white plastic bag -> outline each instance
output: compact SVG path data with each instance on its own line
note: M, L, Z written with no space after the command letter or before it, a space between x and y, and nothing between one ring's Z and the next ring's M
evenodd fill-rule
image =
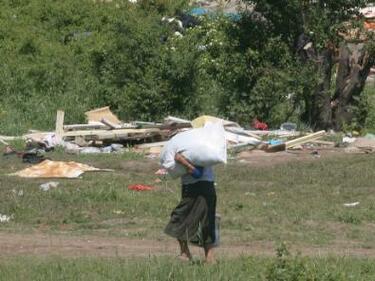
M202 128L193 129L178 134L168 141L161 154L161 165L166 169L172 177L178 177L186 173L186 169L180 164L175 162L174 158L176 153L180 153L194 165L205 167L208 166L212 166L221 163L226 163L227 159L226 141L224 128L221 122L215 123L208 123Z

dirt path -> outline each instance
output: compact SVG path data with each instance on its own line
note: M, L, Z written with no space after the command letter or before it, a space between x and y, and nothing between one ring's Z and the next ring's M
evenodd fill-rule
M43 256L80 257L84 256L95 257L142 257L166 255L167 256L173 256L177 255L177 246L173 240L163 241L158 241L135 239L92 236L74 236L63 234L24 234L0 233L0 257L19 256ZM298 251L303 255L312 256L325 256L330 255L370 257L375 258L375 249L370 249L356 248L355 245L351 245L346 242L341 245L338 244L323 248L310 247L300 247L292 249L292 253ZM217 257L236 257L242 255L271 256L275 256L274 246L272 242L258 242L250 244L222 245L217 249ZM202 253L199 248L193 247L192 249L194 256L200 256Z

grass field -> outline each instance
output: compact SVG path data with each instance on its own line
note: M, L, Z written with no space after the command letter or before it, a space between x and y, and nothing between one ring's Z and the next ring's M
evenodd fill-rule
M221 242L226 248L258 245L257 255L245 256L222 252L218 257L219 263L213 266L202 266L198 264L182 266L170 256L138 258L130 257L89 257L45 256L13 255L9 257L0 254L0 280L318 280L374 280L375 272L374 260L375 256L375 176L374 170L375 159L373 155L338 155L325 159L311 157L309 161L270 165L249 165L233 160L227 165L216 168L218 201L218 211L221 215ZM46 233L77 237L89 235L103 239L129 239L170 243L171 239L163 234L163 228L167 221L171 210L180 199L179 180L164 179L160 182L154 182L157 178L154 174L158 167L157 161L146 159L141 155L130 153L122 155L70 156L55 151L47 156L55 160L72 160L93 165L97 167L114 169L114 172L85 173L81 179L59 179L60 185L55 189L44 192L39 189L39 185L47 181L42 179L23 179L5 175L26 167L17 157L2 157L0 163L0 213L12 216L9 222L0 224L0 234L5 235L32 235L36 233ZM136 192L127 190L127 185L141 183L155 186L157 190L149 192ZM283 242L294 252L290 257L275 258L276 247ZM361 202L356 207L345 207L343 203ZM271 255L269 249L263 252L262 245L271 245Z
M317 259L293 257L279 259L275 258L243 257L227 260L220 260L216 265L206 266L199 264L190 264L182 265L171 258L157 257L141 260L88 258L71 260L52 257L54 258L21 258L4 261L0 263L0 280L8 281L31 280L43 281L48 280L130 280L195 280L199 281L216 280L232 280L245 281L256 280L279 281L365 281L374 280L375 272L375 266L373 260L348 258L323 258Z

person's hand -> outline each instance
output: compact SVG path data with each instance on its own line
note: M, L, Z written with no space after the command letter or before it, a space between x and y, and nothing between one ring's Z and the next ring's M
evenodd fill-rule
M191 169L190 173L193 178L198 179L202 177L203 173L203 167L196 166L198 167L193 167L193 169Z

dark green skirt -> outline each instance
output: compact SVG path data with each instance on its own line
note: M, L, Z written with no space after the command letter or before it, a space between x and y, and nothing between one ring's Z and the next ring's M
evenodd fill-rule
M214 182L202 181L196 183L182 186L182 197L180 202L174 210L172 211L170 220L165 229L165 233L177 239L190 242L199 246L205 246L215 244L216 240L215 227L216 201L216 193L214 185Z

